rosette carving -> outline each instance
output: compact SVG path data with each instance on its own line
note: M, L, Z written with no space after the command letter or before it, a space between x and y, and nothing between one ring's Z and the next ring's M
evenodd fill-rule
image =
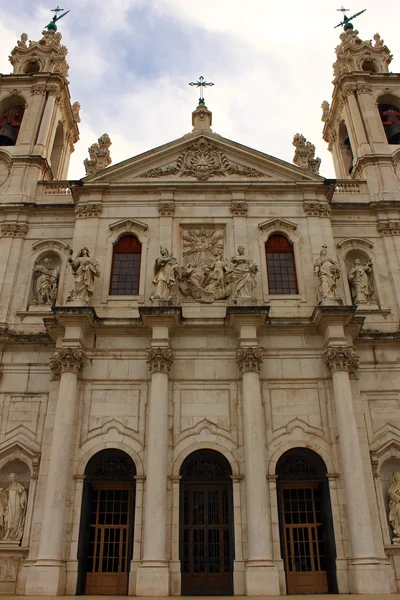
M261 367L262 361L263 363L262 356L263 348L259 347L250 347L246 348L237 348L235 359L241 373L251 372L255 372L259 373Z
M354 348L350 346L333 346L326 349L323 356L324 361L328 366L332 372L342 370L355 374L359 366L359 357L355 353Z
M72 372L78 374L82 371L87 359L85 352L83 350L76 348L61 348L56 351L54 355L50 359L50 366L52 373L52 380L59 378L62 372Z
M165 348L160 347L156 348L151 348L147 350L147 359L146 363L149 365L149 369L151 373L159 372L168 374L170 370L173 363L174 357L172 350L169 348Z

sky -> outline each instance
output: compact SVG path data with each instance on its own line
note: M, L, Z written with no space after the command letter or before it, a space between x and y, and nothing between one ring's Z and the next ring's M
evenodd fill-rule
M71 100L81 103L80 141L76 144L68 175L71 180L86 176L82 160L88 157L87 148L104 133L109 133L112 143L110 153L114 164L178 138L192 130L191 113L197 106L198 90L187 84L202 75L216 84L205 92L206 105L213 113L213 131L227 138L292 163L294 151L292 144L294 134L301 133L316 146L316 155L322 158L320 174L326 177L335 177L331 157L322 138L321 101L331 99L333 74L332 67L341 29L333 27L341 21L338 2L333 0L188 0L68 0L59 6L72 11L58 23L68 55ZM35 0L0 0L0 73L11 73L8 56L22 32L26 32L31 40L39 40L44 26L51 20L53 4ZM400 38L398 34L398 2L394 0L358 0L345 5L350 11L347 15L367 9L354 23L361 39L371 39L378 31L394 56L389 70L400 72Z

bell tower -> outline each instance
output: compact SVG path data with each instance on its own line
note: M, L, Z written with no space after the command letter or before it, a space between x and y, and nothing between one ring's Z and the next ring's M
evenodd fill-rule
M362 41L350 23L346 23L344 32L340 36L341 42L336 49L337 58L333 66L335 79L331 105L326 101L322 102L324 124L323 137L332 153L337 178L367 179L372 201L400 200L400 74L389 73L389 65L393 57L380 35L376 33L372 40Z
M61 44L61 33L49 28L42 32L42 38L38 41L28 41L28 35L24 33L11 53L10 59L14 73L0 76L0 201L13 202L28 202L33 200L36 182L40 180L66 179L71 154L78 139L79 103L71 105L68 79L67 48Z

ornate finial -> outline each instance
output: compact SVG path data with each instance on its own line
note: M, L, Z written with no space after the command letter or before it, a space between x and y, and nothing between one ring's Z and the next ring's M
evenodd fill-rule
M89 151L90 159L85 159L84 164L86 171L87 176L107 167L111 164L112 160L110 155L109 148L112 143L109 136L105 133L98 139L98 143L92 144L88 150Z
M199 105L205 105L205 102L203 92L203 88L206 87L210 87L214 85L215 84L211 82L207 82L203 76L200 76L198 81L194 82L190 82L189 85L192 86L198 87L200 88L200 92Z
M47 26L46 24L46 30L55 32L57 31L57 27L56 22L65 16L71 11L69 10L68 10L59 16L57 14L65 10L63 9L58 6L54 9L50 9L52 10L50 11L55 13L53 18Z
M336 28L343 25L344 32L345 31L354 29L353 28L353 24L349 21L351 21L361 14L367 10L365 9L356 13L350 17L346 17L345 12L349 12L349 9L347 9L342 6L341 8L336 10L342 12L343 16L343 21L338 24L333 28Z
M301 134L295 134L292 142L296 149L295 154L293 160L294 164L304 169L310 170L314 173L318 174L321 161L321 158L315 158L315 146L306 140L306 138Z

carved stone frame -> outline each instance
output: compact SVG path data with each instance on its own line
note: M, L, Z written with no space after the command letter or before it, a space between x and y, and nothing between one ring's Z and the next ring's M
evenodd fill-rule
M110 303L125 306L127 302L139 304L144 303L145 299L147 257L149 242L149 238L146 232L148 225L135 219L124 219L109 225L110 233L107 238L106 243L105 254L104 273L102 285L101 300L102 304ZM113 248L116 243L122 236L128 234L132 234L137 237L142 246L141 255L139 286L139 295L126 295L121 296L109 294L111 272L112 268Z
M296 231L297 224L286 219L280 218L271 218L266 221L259 223L258 227L261 231L258 238L260 257L260 265L262 292L263 301L268 304L275 300L292 300L298 302L306 302L306 291L304 277L301 264L300 248L299 246L300 238ZM265 245L271 235L278 233L286 236L292 244L293 248L298 287L299 294L270 294L269 292Z

